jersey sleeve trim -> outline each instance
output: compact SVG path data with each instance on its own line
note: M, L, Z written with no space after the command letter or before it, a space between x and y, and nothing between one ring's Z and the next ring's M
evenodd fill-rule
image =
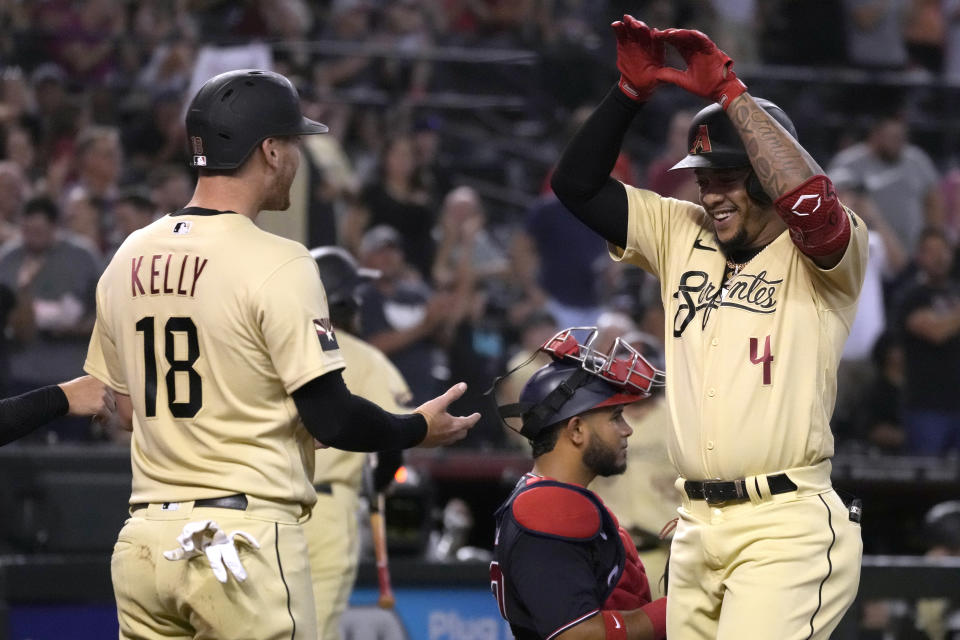
M599 613L601 609L596 609L575 619L558 628L546 637L545 640L550 640L572 627Z

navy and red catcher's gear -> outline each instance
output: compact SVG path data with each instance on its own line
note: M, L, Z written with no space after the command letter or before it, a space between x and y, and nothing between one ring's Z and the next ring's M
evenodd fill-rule
M596 494L579 486L527 474L495 514L497 526L494 560L491 564L491 586L502 616L508 621L517 640L548 640L603 610L633 610L651 602L649 583L632 540Z

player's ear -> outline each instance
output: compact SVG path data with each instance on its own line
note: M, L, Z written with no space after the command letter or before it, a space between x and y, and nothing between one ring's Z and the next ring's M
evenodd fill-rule
M278 148L279 140L274 137L268 137L261 142L259 148L263 154L264 160L268 166L276 168L279 163L279 155Z
M574 444L579 446L584 444L586 440L586 422L579 416L575 416L569 419L564 429L566 434Z

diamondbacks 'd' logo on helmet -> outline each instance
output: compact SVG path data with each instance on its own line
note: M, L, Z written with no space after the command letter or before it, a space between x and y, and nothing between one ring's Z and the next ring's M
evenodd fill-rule
M312 321L321 345L323 351L339 350L339 346L336 338L332 324L328 318L314 319Z
M712 149L708 127L705 123L698 126L698 130L688 153L692 155L703 153L710 153Z

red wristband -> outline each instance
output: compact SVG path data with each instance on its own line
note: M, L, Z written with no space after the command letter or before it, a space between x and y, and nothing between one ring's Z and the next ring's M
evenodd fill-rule
M605 628L605 640L627 640L627 634L625 622L621 612L609 610L605 610L601 612L603 617Z
M654 633L654 640L662 640L666 638L666 611L667 601L666 597L662 597L645 605L641 608L649 619L653 627Z

